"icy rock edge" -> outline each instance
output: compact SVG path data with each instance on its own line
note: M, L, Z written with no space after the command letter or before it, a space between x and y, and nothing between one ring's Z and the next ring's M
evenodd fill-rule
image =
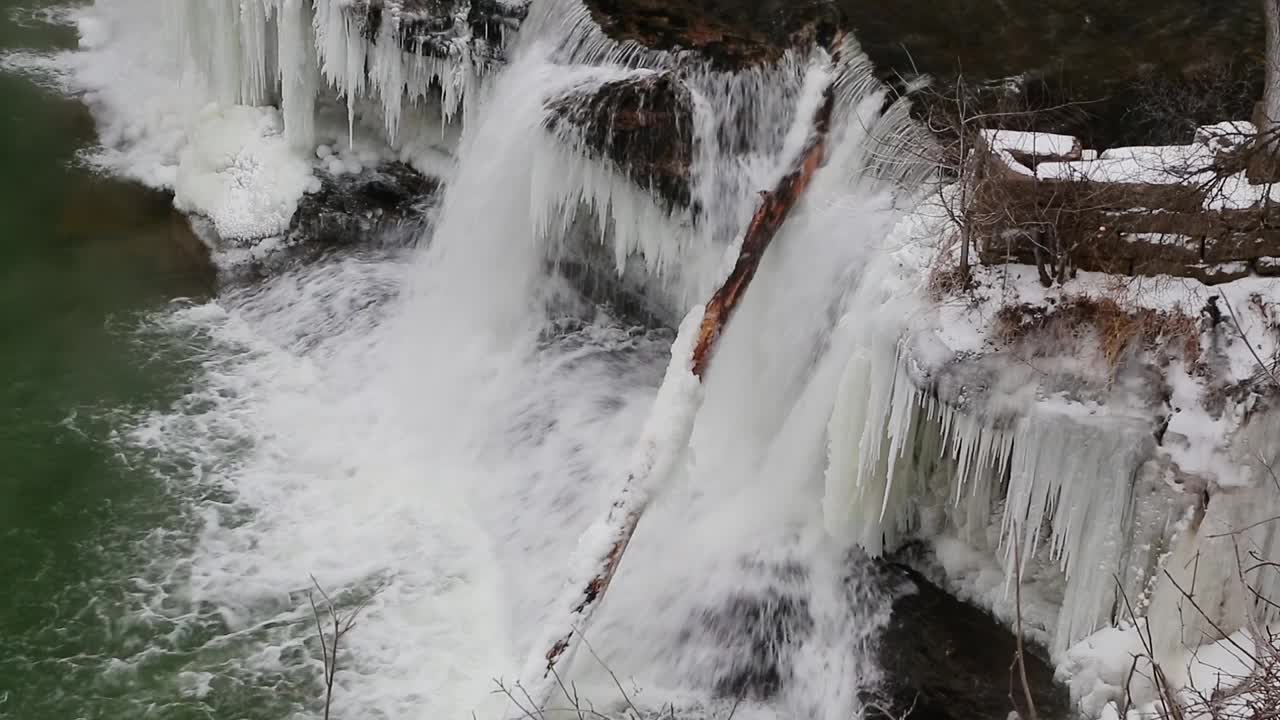
M1083 273L1065 287L1045 290L1030 267L979 267L972 297L940 301L926 286L943 238L953 231L944 193L926 198L903 220L850 302L840 330L861 338L849 356L829 426L829 453L824 510L829 531L879 557L918 540L929 545L951 591L1013 625L1016 615L1014 583L1023 583L1022 619L1029 638L1046 648L1081 712L1092 718L1116 713L1128 679L1137 717L1157 710L1151 663L1138 663L1137 681L1127 677L1135 654L1151 654L1172 685L1187 693L1206 684L1205 656L1225 653L1229 635L1274 624L1280 616L1280 577L1256 562L1280 558L1280 480L1280 392L1257 360L1277 357L1276 312L1273 281L1252 277L1213 288L1176 277L1119 298L1123 307L1198 315L1212 301L1236 309L1236 322L1202 317L1197 361L1180 353L1129 352L1117 368L1102 367L1095 337L1023 337L1015 344L998 335L1002 307L1066 308L1072 302L1118 298L1114 280L1103 274ZM1167 337L1161 343L1181 346L1187 337Z
M348 0L178 0L159 4L146 0L102 0L77 14L82 48L68 59L73 86L83 91L99 125L103 148L88 159L107 169L173 193L180 210L205 218L220 241L256 242L285 235L304 195L319 191L326 181L401 162L430 177L447 179L465 102L501 58L507 32L514 32L528 5L501 1L474 8L468 0L425 6L414 0L355 2Z

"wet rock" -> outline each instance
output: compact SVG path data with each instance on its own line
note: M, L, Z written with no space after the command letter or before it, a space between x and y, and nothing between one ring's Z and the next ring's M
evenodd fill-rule
M194 232L188 218L173 207L172 198L168 193L95 175L75 178L66 188L65 201L57 217L56 232L59 239L74 239L66 245L75 249L77 262L89 269L122 262L157 279L176 294L200 296L213 292L217 274L208 248Z
M713 690L718 696L737 699L766 700L781 689L787 669L786 651L796 640L812 632L813 621L803 599L786 594L776 589L770 589L759 593L734 595L717 607L705 610L696 619L684 642L716 648L718 661L714 667Z
M561 258L553 264L572 289L592 304L606 307L610 314L634 325L650 328L670 328L676 325L679 318L646 288L642 280L634 278L623 279L610 267L603 265L601 260L585 257Z
M1249 260L1280 255L1280 230L1272 229L1249 233L1234 233L1215 238L1214 242L1206 245L1205 260L1209 262L1221 262L1237 260Z
M888 680L887 707L867 715L874 718L908 718L912 720L1005 720L1014 709L1023 717L1029 717L1021 684L1017 678L1015 637L1001 624L986 613L956 599L913 570L901 565L885 565L886 580L899 586L889 626L879 644L879 657ZM1047 720L1069 717L1070 703L1066 690L1054 682L1052 667L1037 654L1037 648L1026 648L1025 665L1038 717Z
M211 221L199 215L189 216L192 232L212 254L218 265L220 283L251 283L299 264L315 261L332 253L357 250L391 251L415 245L429 228L439 183L401 163L391 163L364 170L360 174L322 175L320 189L303 197L285 235L250 241L227 240L219 236Z
M1208 4L1199 0L1135 0L1123 3L1095 0L905 0L888 12L874 3L840 0L841 14L885 79L922 74L932 77L941 94L950 94L960 76L968 94L978 100L973 113L994 109L1057 108L1032 117L1008 118L1014 124L1032 124L1036 129L1078 135L1091 147L1189 142L1196 126L1231 118L1247 120L1252 102L1260 95L1262 76L1263 21L1257 0L1225 0Z
M347 246L366 241L372 236L380 236L397 227L421 227L425 222L430 199L438 188L438 182L401 163L392 163L354 175L323 176L320 191L303 196L286 237L289 245L302 245L330 247Z
M689 171L692 160L692 98L687 88L669 72L605 83L595 88L575 91L549 102L546 127L571 144L583 143L596 155L609 159L641 187L650 189L670 208L689 207L691 198Z
M473 61L482 63L503 61L505 30L517 28L527 14L528 2L521 0L369 0L349 10L357 14L364 36L375 43L385 24L389 22L400 46L407 52L454 60L465 54Z

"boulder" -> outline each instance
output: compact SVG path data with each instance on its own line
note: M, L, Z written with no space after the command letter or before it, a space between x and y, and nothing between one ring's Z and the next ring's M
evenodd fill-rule
M286 237L289 245L320 247L349 246L365 241L370 236L397 226L420 226L424 224L429 201L438 187L437 182L400 163L391 163L354 175L322 176L320 191L303 196Z
M575 90L548 103L547 128L569 144L584 144L592 154L611 161L642 188L650 189L671 209L689 207L691 203L690 172L693 150L692 123L692 98L687 88L671 73L655 73L606 83L592 88Z

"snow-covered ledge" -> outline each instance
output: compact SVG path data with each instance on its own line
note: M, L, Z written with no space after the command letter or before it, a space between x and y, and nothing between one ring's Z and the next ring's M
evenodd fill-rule
M962 293L930 292L927 281L945 253L950 216L934 196L900 224L879 267L870 270L845 323L863 339L848 361L830 423L826 508L829 530L879 556L917 539L929 543L952 591L1012 625L1016 618L1014 583L1022 581L1022 622L1029 636L1046 646L1084 712L1097 717L1126 680L1102 673L1135 643L1102 641L1137 620L1152 631L1154 657L1173 682L1191 682L1188 659L1200 647L1256 622L1276 620L1280 576L1249 558L1280 558L1280 480L1280 388L1266 362L1280 350L1275 280L1250 278L1211 288L1179 277L1124 286L1111 276L1084 272L1064 286L1045 290L1031 267L978 267L973 289Z

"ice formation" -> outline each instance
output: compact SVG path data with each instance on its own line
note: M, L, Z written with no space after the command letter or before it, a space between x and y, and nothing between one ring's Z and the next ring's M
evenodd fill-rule
M212 108L196 127L189 143L181 152L174 186L176 206L183 211L197 213L209 217L220 237L256 240L285 233L297 208L298 197L319 183L312 175L311 163L294 151L284 137L279 113L273 108L233 106L223 109Z
M928 240L945 232L946 213L931 213L926 202L895 231L883 269L847 303L845 323L862 341L851 349L830 422L825 519L832 533L879 556L913 539L929 541L960 595L984 605L1010 624L1014 618L1012 583L1024 582L1024 617L1032 637L1044 642L1056 659L1096 630L1139 617L1149 618L1156 637L1156 656L1175 665L1180 654L1246 625L1251 618L1273 621L1276 607L1261 598L1280 598L1280 576L1258 569L1241 578L1239 557L1280 557L1276 484L1270 470L1280 458L1276 413L1246 395L1209 413L1204 378L1177 361L1163 368L1165 379L1097 377L1101 394L1073 393L1044 379L1056 372L1082 372L1080 359L1062 358L1060 342L1038 366L1005 358L987 335L992 312L1008 305L1051 307L1069 297L1115 298L1105 276L1083 273L1069 290L1045 290L1034 279L1034 269L1007 268L990 284L994 297L952 307L931 305L920 293ZM1277 348L1273 322L1256 299L1269 292L1266 278L1209 288L1194 282L1172 282L1139 294L1135 306L1165 311L1204 307L1211 296L1222 296L1237 310L1240 325L1201 339L1222 383L1263 383L1256 354L1238 335L1251 339L1261 357L1272 357ZM1127 397L1132 385L1148 388L1154 383L1168 386L1163 412L1150 405L1159 399ZM1208 611L1202 617L1182 591Z
M1067 581L1056 627L1049 630L1056 653L1108 622L1116 598L1114 576L1124 576L1123 557L1131 527L1132 486L1150 440L1150 429L1139 423L1099 415L1083 419L1072 416L1070 406L1042 406L1018 418L985 418L941 402L919 387L903 366L892 342L886 347L856 351L846 370L831 420L831 450L826 505L830 527L876 554L898 547L907 536L922 530L926 536L950 529L972 546L994 550L1013 579L1015 558L1022 559L1021 574L1038 558L1057 564ZM933 527L921 528L931 510ZM994 539L987 536L991 526L998 529Z
M187 50L178 57L188 58L208 81L215 100L223 104L261 105L279 100L288 137L299 147L313 146L314 107L322 84L346 101L353 124L358 101L367 95L381 106L388 139L396 139L405 107L422 105L437 87L441 114L451 120L460 109L463 96L475 82L484 62L476 59L464 21L457 32L429 49L405 45L403 24L411 20L398 3L387 3L376 16L366 6L347 0L261 0L217 0L211 3L182 0L165 7ZM380 20L376 28L366 27L375 16Z
M277 231L310 183L296 177L297 163L286 160L280 150L285 147L314 164L317 142L333 143L337 119L331 111L346 106L344 149L354 152L369 134L421 171L447 171L449 163L438 160L438 148L452 144L464 102L495 59L490 41L472 36L464 1L451 27L424 40L423 18L391 0L371 6L346 0L179 0L158 4L144 0L104 0L77 13L82 51L61 60L71 86L83 90L99 124L103 147L90 160L154 186L177 191L182 209L208 214L223 212L214 222L226 239L251 239ZM250 131L239 150L228 148L226 135L209 126L209 116L244 117L256 112L266 119L268 110L276 113L271 130ZM226 213L257 210L263 215L229 223ZM240 197L215 198L210 194L219 183ZM254 189L267 191L268 199L251 199ZM278 172L270 167L278 161L286 167Z

